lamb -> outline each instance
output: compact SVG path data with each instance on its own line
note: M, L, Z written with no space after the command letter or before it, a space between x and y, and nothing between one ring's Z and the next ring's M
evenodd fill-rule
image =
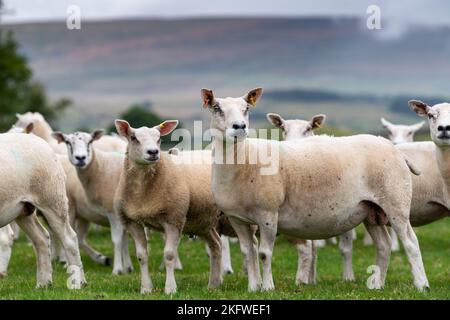
M169 134L178 126L178 121L174 120L166 121L160 125L152 128L142 127L137 129L133 128L125 120L115 120L117 132L128 140L128 150L123 167L122 174L116 196L116 211L121 217L135 241L137 255L141 270L141 293L149 293L152 289L152 283L148 271L148 257L144 226L164 232L165 238L164 255L166 270L165 294L172 294L176 292L177 287L174 275L174 265L181 234L197 235L208 244L210 251L210 267L209 288L217 288L222 282L221 269L221 248L220 237L215 229L217 225L220 213L215 204L210 187L210 167L200 164L179 164L166 153L161 153L160 138Z
M257 139L248 139L249 115L250 108L254 107L262 94L262 88L257 88L238 98L216 98L210 89L201 90L203 107L212 113L211 129L215 134L213 145L212 186L214 198L219 209L228 216L239 238L240 246L248 265L249 291L257 291L261 285L261 279L256 248L253 244L250 225L257 224L260 232L259 256L263 263L262 290L274 290L271 266L272 253L277 232L304 239L321 239L343 234L363 222L376 242L379 273L374 282L374 288L380 289L384 286L391 248L390 239L385 226L389 222L393 226L404 246L411 268L415 286L421 291L429 289L418 241L409 221L412 187L410 171L413 171L404 156L386 139L369 135L361 135L337 138L325 136L311 137L300 142ZM269 168L260 154L270 155Z
M59 142L52 137L53 130L49 124L45 119L43 115L37 112L28 112L24 114L16 114L17 120L15 126L19 128L25 128L32 123L34 127L32 131L34 134L40 137L49 143L54 151L59 154L66 154L67 150L65 146L58 143ZM103 151L110 152L125 153L126 149L126 143L121 139L117 137L111 136L102 136L102 139L94 142L94 147L98 149Z
M94 210L96 214L105 217L109 222L114 249L114 253L113 274L117 275L134 271L128 251L128 246L127 235L123 225L114 211L114 198L116 189L121 173L124 156L122 154L114 152L104 152L93 147L94 142L99 140L104 134L104 130L97 130L90 134L82 132L77 132L73 134L64 134L60 132L55 132L51 135L60 143L64 142L67 146L69 159L71 163L76 169L77 175L85 192L90 210Z
M383 118L380 118L381 122L383 126L388 132L388 137L395 145L404 143L413 142L414 134L422 128L424 121L413 125L402 125L394 124L390 122ZM390 234L392 242L392 251L399 251L400 249L398 238L394 230L390 227ZM369 234L368 234L366 230L363 241L365 245L372 245L373 241Z
M65 191L65 174L54 152L46 142L36 136L17 133L0 134L0 159L2 159L0 189L0 228L15 220L32 241L37 255L37 288L48 287L52 282L52 268L50 259L49 238L48 232L43 228L34 212L38 208L63 245L66 251L71 274L70 280L72 285L70 289L78 289L86 282L79 251L77 237L68 220L68 201Z

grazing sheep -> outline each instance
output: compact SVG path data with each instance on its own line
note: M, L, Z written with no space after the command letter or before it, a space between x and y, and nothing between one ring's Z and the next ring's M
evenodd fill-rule
M94 142L100 139L104 135L104 130L97 130L91 134L81 132L77 132L73 134L64 134L60 132L54 132L53 136L59 143L63 142L67 145L69 159L72 165L76 168L76 172L87 197L89 209L108 219L111 230L112 241L114 246L114 255L113 274L119 274L132 272L133 268L128 251L128 238L124 227L119 217L114 213L114 197L121 173L124 156L122 154L114 152L104 152L93 147Z
M56 153L63 154L67 154L67 149L62 145L57 142L52 136L53 130L49 124L45 119L42 114L35 112L28 112L24 114L16 114L17 120L15 126L21 128L25 128L29 125L33 123L34 127L32 130L33 133L48 142ZM104 136L99 140L94 142L94 147L100 150L108 152L112 152L125 153L126 149L126 143L121 139L117 137L111 136Z
M177 287L174 275L174 265L181 234L197 235L207 243L210 249L210 267L209 288L218 287L222 282L221 269L221 247L220 238L215 229L217 225L220 213L214 202L210 187L210 168L201 164L179 164L174 161L169 154L161 153L160 146L161 137L169 134L178 126L178 121L166 121L160 125L152 128L145 127L134 129L125 120L116 120L117 132L128 140L128 149L116 197L116 211L122 218L135 241L137 255L141 270L141 293L147 293L152 291L152 284L148 271L148 257L144 226L164 232L165 245L164 254L166 273L165 294L172 294L176 292Z
M213 145L212 186L214 198L219 209L228 216L239 238L241 250L246 257L250 291L257 291L261 284L257 251L253 243L250 225L257 224L260 232L259 256L263 263L262 290L274 289L271 267L272 252L277 232L304 239L320 239L332 237L347 232L363 222L375 240L379 273L374 282L374 288L381 289L384 285L391 249L390 238L385 226L389 221L402 242L410 263L415 285L419 290L427 290L429 286L425 272L417 238L409 222L412 187L411 182L410 167L402 154L386 139L369 135L361 135L337 138L325 136L311 137L300 142L257 139L248 139L249 109L255 106L262 94L262 89L258 88L238 98L215 98L211 90L205 89L201 91L204 108L210 111L212 116L211 127L215 134ZM271 161L264 163L261 158L264 154L269 155Z
M68 200L65 193L65 174L54 152L46 142L36 136L14 133L0 134L0 157L2 164L0 168L2 178L0 182L0 228L15 220L32 241L37 255L37 287L46 287L52 283L52 268L50 258L50 245L48 232L42 227L34 211L38 209L42 214L63 245L67 254L67 259L73 273L70 280L74 288L79 288L85 281L84 274L79 252L77 237L69 223L68 214Z

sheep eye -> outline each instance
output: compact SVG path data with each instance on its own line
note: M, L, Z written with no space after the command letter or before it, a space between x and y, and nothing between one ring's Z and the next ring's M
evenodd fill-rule
M412 135L412 132L408 132L408 135Z
M137 142L137 139L135 135L131 135L130 137L131 141L136 142Z
M248 114L248 113L250 109L250 108L251 107L247 106L244 112L244 114Z

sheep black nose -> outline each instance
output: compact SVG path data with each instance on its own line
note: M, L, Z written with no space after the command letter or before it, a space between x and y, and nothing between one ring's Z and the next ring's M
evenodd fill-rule
M232 126L233 129L235 130L239 130L239 129L243 130L246 129L246 124L244 123L234 123Z
M159 150L157 149L151 149L147 151L148 154L152 156L157 155L159 154Z
M86 156L75 156L75 159L79 161L85 161L86 160Z
M439 125L437 129L439 131L450 131L450 125L445 126L445 127L441 125Z

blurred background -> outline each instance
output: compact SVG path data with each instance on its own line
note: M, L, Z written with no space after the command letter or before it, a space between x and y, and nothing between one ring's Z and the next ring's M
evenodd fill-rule
M354 0L276 1L138 0L120 1L58 0L3 0L0 18L0 126L2 131L14 122L15 113L33 110L44 113L55 128L68 131L101 127L108 128L116 117L123 116L147 123L167 118L178 118L185 128L192 128L193 120L207 120L209 115L201 109L200 88L212 88L217 96L239 96L259 85L266 90L261 102L253 111L251 121L252 127L269 127L265 117L266 112L276 112L287 118L309 118L318 112L328 115L326 131L339 135L355 133L384 133L379 120L382 116L395 123L412 124L421 121L407 106L408 99L422 99L430 104L449 100L450 76L450 2L442 0L377 1ZM69 30L66 26L68 5L78 5L81 11L81 30ZM370 15L366 12L368 5L378 5L381 11L381 30L368 30L366 23ZM427 139L426 127L418 139Z

